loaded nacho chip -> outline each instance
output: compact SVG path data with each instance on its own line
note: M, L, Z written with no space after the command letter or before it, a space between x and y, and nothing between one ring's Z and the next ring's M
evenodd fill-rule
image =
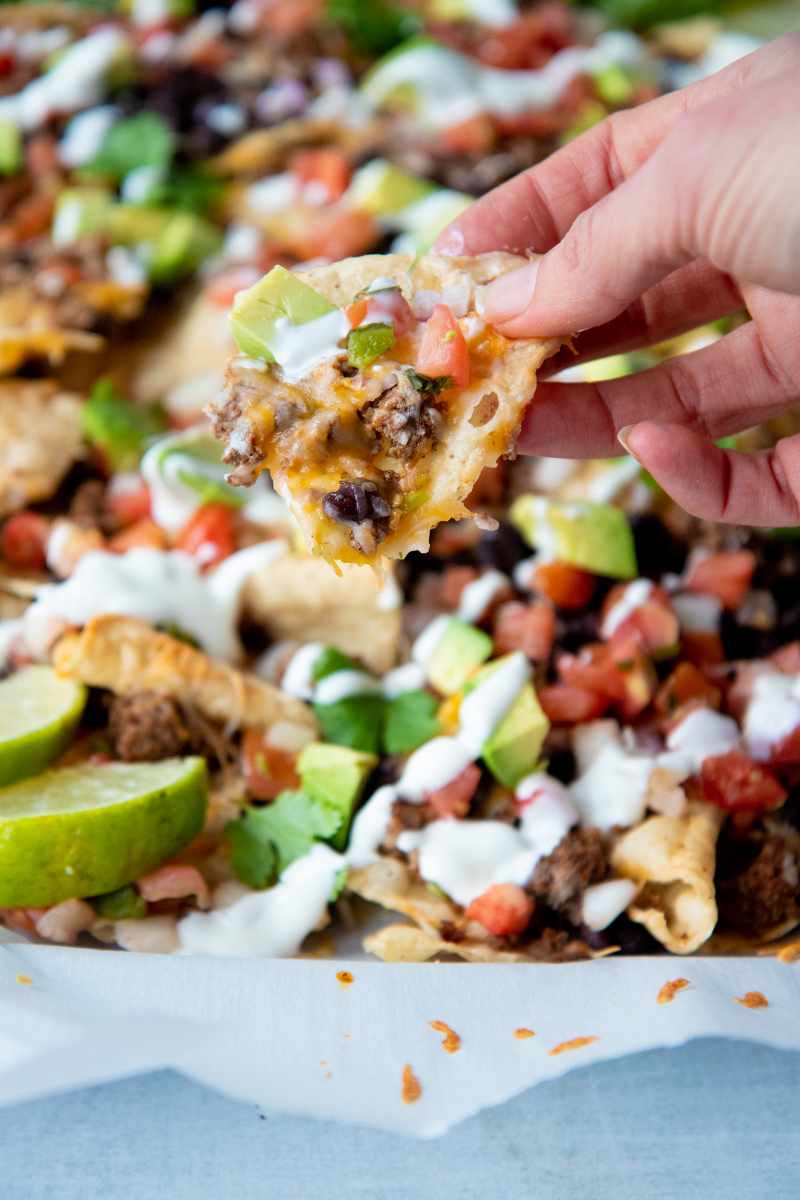
M59 390L55 383L48 381L10 380L0 382L0 516L4 516L30 503L47 498L55 492L61 479L80 455L82 442L80 415L81 405L78 396Z
M227 393L211 413L217 435L227 442L226 460L233 465L232 481L247 484L265 467L296 518L311 550L334 562L369 563L427 548L431 529L440 522L471 515L465 503L482 470L510 452L525 409L535 389L537 367L558 347L558 340L506 340L483 322L478 313L481 286L520 264L516 257L496 252L473 259L422 258L414 264L408 255L368 256L293 275L278 266L237 300L232 313L233 333L241 353L229 363Z

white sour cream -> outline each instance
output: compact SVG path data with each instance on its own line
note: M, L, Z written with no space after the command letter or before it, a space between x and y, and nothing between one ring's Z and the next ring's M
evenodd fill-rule
M568 789L557 780L541 771L525 777L517 786L515 794L521 810L521 830L528 844L535 848L539 856L547 856L552 852L571 828L578 822L579 816L570 796Z
M282 317L275 321L270 341L270 348L275 360L281 368L286 379L291 382L296 382L306 376L320 363L341 353L339 344L349 331L349 323L343 310L336 309L313 320L297 325Z
M653 757L633 754L623 746L611 741L598 753L589 767L570 787L571 797L580 814L582 824L608 830L617 825L625 827L636 824L644 816L646 805L646 794L654 762Z
M610 639L620 626L643 604L648 600L653 590L653 585L651 581L646 579L637 579L628 584L616 602L607 613L602 622L601 635L605 640Z
M741 737L738 725L732 718L707 708L702 708L691 712L670 731L667 738L667 751L658 756L657 764L671 771L681 778L685 778L698 772L706 758L724 754L737 747Z
M177 923L182 954L207 954L223 956L268 957L287 957L296 953L307 935L316 927L324 914L339 870L346 864L344 858L322 843L316 843L308 853L291 863L274 887L246 895L229 906L209 913L192 912Z
M522 652L516 652L465 697L460 706L460 724L458 737L472 751L473 757L477 757L485 744L511 707L525 684L531 678L531 664Z
M419 831L406 831L398 837L398 847L405 852L418 851L419 872L422 878L439 886L456 902L465 907L495 883L510 882L521 885L527 882L535 867L538 855L527 843L521 832L505 822L491 821L461 821L448 819L435 821Z
M420 747L409 757L397 786L399 794L404 798L414 802L421 802L424 796L443 787L459 775L473 760L474 756L459 738L443 736L432 739Z
M383 678L382 683L384 696L391 699L408 692L423 689L426 682L426 676L422 667L414 662L404 664L388 672Z
M313 671L324 650L323 643L309 643L300 647L292 657L285 671L281 681L281 688L285 693L302 700L310 700L314 690Z
M586 888L582 897L581 914L581 922L593 931L602 931L626 910L638 891L637 884L630 879L613 879Z
M718 632L722 610L721 604L714 596L686 592L673 595L671 603L682 631L692 633L708 633L713 634Z
M427 625L414 642L411 649L411 660L424 668L433 656L453 619L450 615L445 614L437 617Z
M68 123L59 144L58 152L61 163L69 167L79 167L93 160L100 150L106 135L117 119L120 110L112 104L94 107L76 115Z
M377 695L382 691L380 682L368 673L353 669L343 669L327 675L316 684L313 696L314 702L323 705L335 704L344 699L356 696Z
M357 812L352 825L347 854L347 864L353 868L365 867L377 861L379 848L386 835L394 803L399 797L398 785L387 785L378 789L364 806Z
M744 738L748 751L758 762L770 759L773 747L800 726L800 677L769 670L755 678L751 699L747 706L743 723Z
M494 569L490 569L466 586L461 595L456 615L462 620L471 623L478 621L498 595L508 588L509 581L506 575Z

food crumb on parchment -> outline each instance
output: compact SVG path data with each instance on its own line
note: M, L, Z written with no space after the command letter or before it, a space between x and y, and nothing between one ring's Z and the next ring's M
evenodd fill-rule
M517 1039L522 1040L530 1039L535 1036L535 1032L529 1028L525 1027L519 1027L514 1030L513 1036Z
M336 973L336 978L342 988L347 988L352 985L354 981L354 977L352 973L346 970L341 970Z
M32 978L26 974L16 974L16 982L21 985L28 986L32 985Z
M407 1105L415 1103L419 1100L422 1094L422 1087L410 1064L406 1064L403 1069L402 1078L402 1090L401 1092L402 1102Z
M549 1056L556 1056L566 1052L583 1048L590 1045L599 1040L598 1036L593 1035L591 1036L581 1036L559 1043L548 1051Z
M754 1009L765 1008L769 1006L769 1002L764 994L759 991L748 991L742 996L738 997L734 997L735 1002L747 1008Z
M657 999L657 1003L661 1005L671 1003L679 992L690 986L690 981L682 976L678 978L665 982L658 992Z
M444 1035L441 1045L444 1050L449 1054L453 1054L459 1051L461 1047L461 1037L448 1025L444 1022L439 1020L431 1020L429 1023L430 1028Z
M775 957L778 961L791 964L800 959L800 940L795 940L782 945L762 947L756 951L758 957L762 957L766 956Z

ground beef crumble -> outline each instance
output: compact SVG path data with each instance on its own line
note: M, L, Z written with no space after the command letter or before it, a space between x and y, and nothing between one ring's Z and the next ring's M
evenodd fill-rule
M782 836L770 835L765 839L753 860L735 876L718 880L717 893L722 923L729 927L752 936L760 936L789 920L800 918L800 885L798 881L798 859Z
M539 861L529 887L531 892L553 909L563 913L573 921L578 921L581 894L590 885L603 879L607 872L607 857L602 835L598 830L590 828L577 828L570 831L561 841L552 853Z
M218 764L223 766L232 760L236 752L231 738L190 705L184 705L171 698L152 691L146 691L129 695L113 696L109 703L108 728L114 754L123 761L155 761L188 752L197 753Z
M391 373L383 382L384 390L360 412L360 416L366 428L376 439L382 453L394 458L409 460L429 451L441 424L441 417L438 411L414 386L403 371Z

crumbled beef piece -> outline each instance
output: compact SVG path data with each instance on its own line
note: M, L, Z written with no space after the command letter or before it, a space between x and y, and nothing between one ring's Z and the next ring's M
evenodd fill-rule
M387 849L392 850L396 848L397 840L401 833L408 830L415 831L420 829L433 820L436 815L428 804L417 804L398 800L393 804L391 816L383 844Z
M740 932L755 936L761 936L788 920L800 918L800 886L798 858L783 838L776 835L769 835L763 842L756 856L743 870L728 878L718 878L717 893L721 918L726 925Z
M156 761L183 753L189 741L189 732L178 704L172 699L153 692L142 692L130 695L113 696L109 711L109 731L115 756L126 761Z
M607 858L602 836L598 830L589 828L576 828L567 833L552 853L539 861L529 888L534 895L542 899L554 910L563 912L574 921L578 918L581 895L588 886L603 879L607 870Z
M183 704L180 709L188 734L188 749L223 767L227 766L238 758L238 750L230 735L206 717L197 709L191 705Z
M105 484L99 480L90 479L80 484L73 496L69 509L69 517L82 528L99 530L105 533L113 532L113 523L109 519L109 515L105 503Z
M406 461L429 449L436 436L441 420L439 412L427 399L425 393L417 389L404 371L390 374L384 382L384 389L375 400L361 411L360 416L367 429L376 437L381 453Z

